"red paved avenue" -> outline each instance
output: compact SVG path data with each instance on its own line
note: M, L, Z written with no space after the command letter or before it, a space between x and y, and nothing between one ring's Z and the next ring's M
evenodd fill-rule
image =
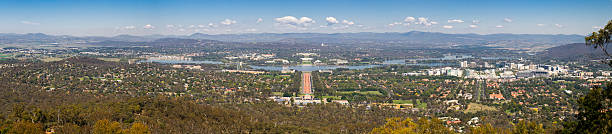
M306 72L302 73L302 92L305 94L312 94L311 81L311 73L309 72Z

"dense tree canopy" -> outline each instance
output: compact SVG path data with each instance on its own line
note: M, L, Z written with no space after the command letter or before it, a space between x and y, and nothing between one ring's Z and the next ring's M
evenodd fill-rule
M403 120L400 118L390 118L385 125L380 127L374 128L371 132L371 134L448 134L455 133L443 125L441 121L436 118L429 119L425 118L420 118L417 122L413 122L411 118L407 118Z
M565 123L565 128L561 133L592 133L596 134L601 133L608 133L612 132L612 112L610 111L612 108L612 84L608 84L605 88L599 88L601 87L594 88L585 96L580 98L578 101L579 105L579 113L577 116L577 121L571 121Z
M594 87L589 91L590 92L578 100L579 112L576 116L576 121L568 121L564 123L564 129L559 131L559 133L591 133L598 134L611 133L612 131L612 87L612 83L608 83L606 87ZM607 47L611 41L612 27L612 20L610 20L606 26L589 36L585 38L586 43L602 50L606 56L612 58L612 56L607 51ZM607 64L612 67L612 60L606 60Z
M606 25L606 26L599 30L595 32L594 32L589 36L585 37L586 45L590 45L594 47L595 48L599 48L603 51L605 55L611 58L612 58L612 57L607 50L608 49L608 45L611 41L612 27L612 20L610 20ZM612 60L605 62L609 65L612 66Z

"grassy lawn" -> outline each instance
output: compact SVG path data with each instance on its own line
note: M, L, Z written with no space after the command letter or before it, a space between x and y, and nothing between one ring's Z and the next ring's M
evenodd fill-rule
M272 95L278 96L282 96L284 94L281 92L272 92Z
M46 62L51 62L63 60L64 58L50 57L51 58L47 58L41 59L41 61Z
M394 104L411 104L413 103L412 100L392 100ZM427 107L427 103L422 103L420 100L416 100L417 105L416 103L415 108L417 108L426 109Z
M291 76L289 75L260 75L261 77L268 78L288 78Z
M368 91L364 92L360 92L363 94L368 95L378 95L382 96L383 94L378 91Z
M7 58L12 56L13 55L7 54L0 54L0 58Z
M394 104L412 104L412 100L392 100Z
M465 110L464 109L464 113L475 113L479 111L495 111L499 110L497 108L492 106L488 106L476 103L471 103L467 106L469 107Z
M97 58L97 59L105 61L114 62L119 62L120 60L120 58Z
M302 62L302 64L312 64L312 62L310 61L306 61Z
M290 78L292 76L288 75L278 75L275 77L280 78Z
M378 91L368 91L364 92L356 91L340 91L336 93L342 95L348 94L357 93L364 95L377 95L382 96L383 94Z
M557 84L558 83L575 83L575 81L554 81L552 82Z
M339 96L322 96L322 98L332 98L334 100L339 100L342 98Z
M416 108L425 109L427 108L427 103L422 103L419 101L417 101L417 103Z

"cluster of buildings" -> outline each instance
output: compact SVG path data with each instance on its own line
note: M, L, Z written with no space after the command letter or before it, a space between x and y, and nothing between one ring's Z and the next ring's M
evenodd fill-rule
M570 73L567 66L553 65L546 65L524 64L517 64L513 63L497 65L495 64L489 64L485 61L484 64L477 64L474 62L468 63L467 61L460 62L460 68L446 67L429 69L413 72L403 73L404 76L452 76L468 78L481 79L493 79L516 78L547 77L557 75L562 75ZM471 68L481 68L478 70ZM584 73L581 75L589 75Z
M247 54L242 54L238 56L229 56L224 58L231 60L239 59L256 60L256 61L268 59L274 58L277 55L273 54L264 54L254 53L251 53Z
M338 65L344 64L348 64L349 63L348 60L340 59L330 59L329 61Z
M319 54L315 53L295 53L293 56L297 57L297 59L291 59L291 61L287 59L282 58L278 58L275 54L267 54L253 53L249 53L247 54L241 54L237 56L230 56L224 57L225 59L232 60L238 60L238 59L242 60L259 61L256 63L273 64L283 64L300 63L304 65L329 65L327 64L340 65L349 64L350 61L346 59L333 59L325 60L318 58Z
M449 67L442 67L444 68L439 68L423 70L415 72L412 72L404 73L401 75L408 76L453 76L460 77L464 76L464 72L466 71L461 69Z
M314 53L296 53L295 56L300 56L309 57L314 56L318 56L318 54Z
M336 103L345 105L349 105L349 102L346 100L334 100L328 101L327 98L320 99L316 98L311 97L313 96L307 95L303 95L305 96L295 97L287 97L273 96L268 98L268 99L281 104L289 105L291 104L301 106L309 104L319 104L324 103L322 104L331 103Z
M277 58L278 59L274 59L265 61L265 63L272 64L278 63L289 64L290 63L289 60Z
M186 61L191 61L192 59L191 57L185 56L180 56L164 55L160 55L162 56L150 57L147 59L152 60L169 60Z
M226 69L222 70L222 72L237 73L241 73L256 74L264 74L267 72L263 71L259 71L243 70L229 70Z
M92 52L79 52L79 54L88 55L104 56L106 56L110 55L110 53L106 53Z
M320 60L316 60L316 59L312 57L317 56L319 55L315 53L296 53L295 56L301 56L300 61L301 59L302 63L310 63L318 65L333 64L337 65L348 64L349 62L348 60L344 59L329 59L326 63L322 63L324 62Z
M467 61L463 61L461 62L460 63L460 67L463 68L480 68L478 67L483 68L493 68L496 66L493 64L489 64L488 62L484 62L482 65L478 64L475 62L470 62L468 63Z
M266 54L254 53L250 53L248 54L242 54L238 56L231 56L225 57L226 59L231 60L241 59L243 60L262 61L267 64L275 64L279 63L284 64L288 64L291 62L288 60L280 58L276 58L276 54Z
M0 54L16 54L14 53L23 54L27 56L30 55L40 54L51 55L55 55L57 51L52 50L40 49L31 49L13 48L0 48Z

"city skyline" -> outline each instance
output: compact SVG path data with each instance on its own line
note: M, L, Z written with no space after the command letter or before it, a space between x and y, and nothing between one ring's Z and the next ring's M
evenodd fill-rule
M498 33L527 34L572 34L585 35L603 26L603 22L610 19L612 15L604 12L612 12L612 0L566 1L466 1L322 1L265 1L257 2L237 0L233 1L91 1L70 1L61 0L52 2L46 1L0 1L0 15L5 16L0 24L0 33L42 33L58 35L91 36L112 36L125 34L136 35L186 35L195 33L214 34L273 33L344 33L367 32L398 32L421 31L427 32L493 34Z

